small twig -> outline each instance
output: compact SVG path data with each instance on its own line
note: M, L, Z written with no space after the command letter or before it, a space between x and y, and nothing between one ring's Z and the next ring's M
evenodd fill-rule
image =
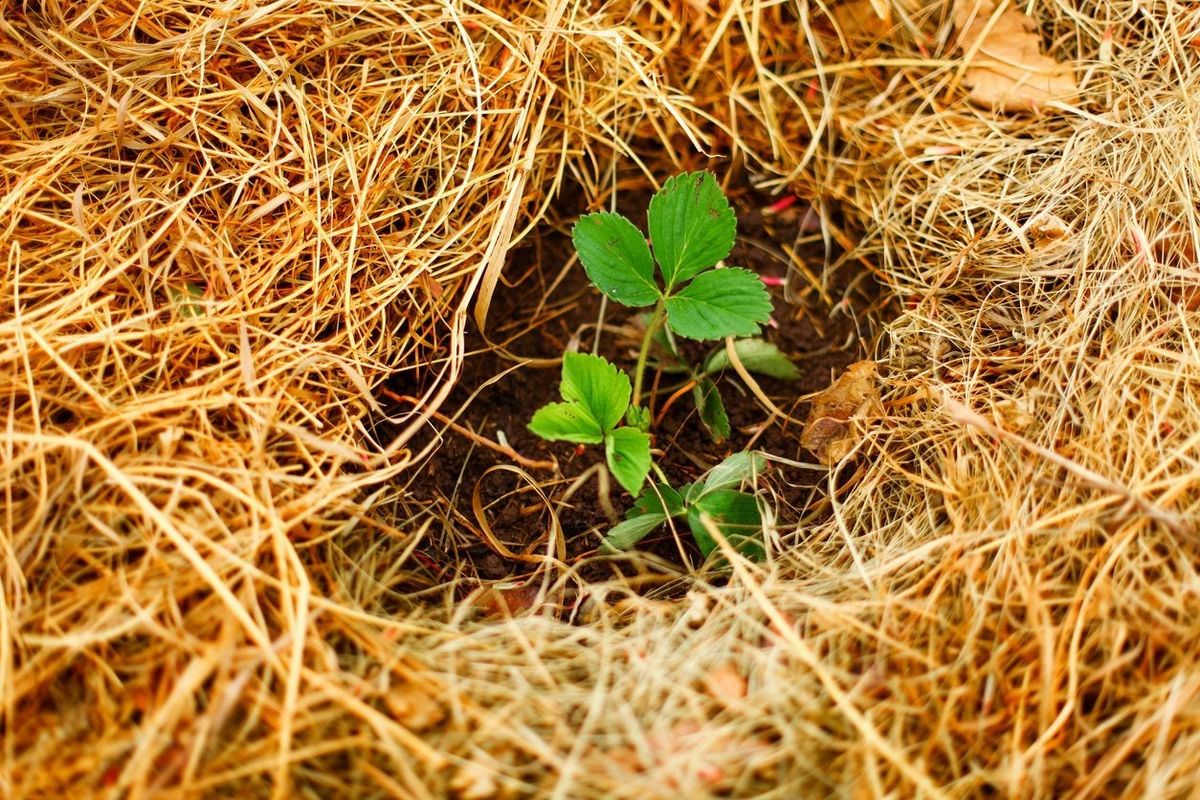
M509 458L521 466L531 469L558 471L558 464L556 459L546 460L534 460L523 456L511 448L474 432L468 428L459 424L452 419L436 411L430 411L430 415L461 435L476 443L488 448ZM410 396L398 394L385 387L381 390L384 395L395 402L404 402L415 406L421 404L418 399Z
M671 395L664 403L661 409L659 410L654 423L656 427L661 424L665 416L673 404L681 397L697 385L697 381L693 378Z
M804 425L803 421L796 419L778 407L766 394L760 385L749 372L742 362L735 349L733 337L726 337L725 342L725 351L729 359L730 364L746 386L765 408L770 411L773 417L779 417L799 425Z

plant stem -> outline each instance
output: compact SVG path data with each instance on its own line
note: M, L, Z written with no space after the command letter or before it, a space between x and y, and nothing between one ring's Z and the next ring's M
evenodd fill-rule
M656 305L642 342L635 369L634 381L632 397L632 406L640 407L645 370L653 336L661 326L665 317L665 307L661 299Z

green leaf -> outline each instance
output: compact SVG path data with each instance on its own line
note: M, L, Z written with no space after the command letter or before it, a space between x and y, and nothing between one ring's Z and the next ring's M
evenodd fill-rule
M766 459L757 451L743 451L731 455L707 472L701 494L739 487L748 481L753 482L755 478L763 473L766 467Z
M678 175L666 181L663 187L651 200L648 212L648 225L655 256L661 268L668 289L704 271L729 255L736 237L736 217L713 175L707 171Z
M620 485L632 494L638 494L650 470L651 461L650 446L650 437L645 433L629 427L624 427L611 431L606 438L606 455L609 468Z
M586 215L577 222L572 231L573 242L589 279L608 297L626 306L638 307L653 304L659 299L660 292L654 280L652 255L643 235L631 222L621 215L602 212Z
M625 520L613 527L603 539L601 549L612 551L620 551L627 550L665 522L667 517L660 514L646 514Z
M685 510L683 498L680 493L664 483L658 483L647 487L638 498L626 514L627 518L651 514L655 514L667 517L681 516Z
M572 403L551 403L537 410L528 426L531 431L543 439L588 444L598 444L603 441L604 435L598 424L580 404Z
M801 374L799 368L774 345L761 338L748 338L735 340L733 347L741 363L748 371L783 380L798 380ZM703 370L705 374L714 374L722 371L730 366L730 359L725 347L713 352L706 361Z
M692 394L702 422L715 442L720 443L729 437L731 432L729 419L719 392L714 382L708 378L703 378L693 387Z
M701 496L688 510L688 522L696 541L705 558L719 547L704 522L705 516L715 525L717 529L736 550L753 559L761 559L765 554L762 542L762 521L757 500L753 495L731 490L718 490Z
M666 484L657 484L649 487L640 495L626 514L626 520L612 528L602 541L602 548L610 550L625 550L637 543L652 531L666 522L669 517L682 516L685 510L682 498L679 493Z
M602 357L578 353L565 353L563 360L560 393L565 401L579 403L598 425L602 433L608 432L620 422L628 407L632 391L629 376Z
M752 336L758 333L760 324L766 322L772 310L771 301L766 289L754 273L739 268L730 268L703 273L676 294L665 299L669 324L674 332L687 338L703 340L718 339L730 336Z

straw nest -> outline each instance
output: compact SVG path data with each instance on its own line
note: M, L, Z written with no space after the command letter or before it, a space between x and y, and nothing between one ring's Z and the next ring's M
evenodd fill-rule
M685 796L1192 796L1200 769L1200 273L1199 20L1181 0L1029 0L1039 50L1070 69L1078 91L1021 114L969 102L978 80L953 2L814 2L407 3L396 0L230 0L221 2L6 0L0 3L0 453L0 692L0 793L7 797L116 796L674 797ZM855 451L829 473L834 508L822 524L780 534L768 565L737 564L727 584L693 583L683 600L654 600L615 584L582 588L571 571L547 566L534 610L489 617L462 591L439 591L419 559L431 518L405 509L404 480L436 451L420 443L462 367L467 333L485 323L507 256L571 184L596 206L681 168L705 165L817 203L841 269L870 270L896 306L876 343L884 413L862 423ZM371 436L379 385L403 372L425 389L384 443ZM579 605L553 608L569 582Z

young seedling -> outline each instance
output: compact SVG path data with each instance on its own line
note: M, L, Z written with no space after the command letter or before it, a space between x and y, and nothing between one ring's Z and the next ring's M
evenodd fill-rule
M620 485L632 494L638 494L651 468L650 438L647 433L632 427L618 426L630 406L631 388L629 377L602 357L577 353L565 353L563 360L560 387L561 402L550 403L536 411L529 425L530 430L542 438L579 444L605 444L608 467Z
M539 408L528 427L544 439L605 445L608 466L619 483L633 495L640 491L652 467L649 436L650 414L641 404L644 378L652 343L661 340L680 363L672 336L701 340L756 336L772 311L769 295L756 274L740 268L715 268L732 250L736 231L735 215L711 173L699 172L671 177L651 200L648 211L650 242L627 218L610 212L584 215L573 228L573 242L592 284L611 299L633 308L653 307L638 357L631 386L629 377L603 358L570 352L564 356L560 389L562 401ZM759 525L755 498L720 486L673 501L674 493L664 482L665 496L657 491L643 495L635 509L660 499L687 516L698 541L711 541L703 525ZM703 421L718 439L729 436L729 422L712 378L729 364L724 350L716 350L697 371L690 368ZM741 339L733 345L746 368L790 378L795 368L775 347L760 339ZM670 516L663 505L662 522Z
M604 539L605 548L614 551L627 550L651 532L673 519L685 520L703 555L707 558L718 546L711 532L714 527L734 549L751 559L760 560L765 554L762 539L762 519L758 501L754 494L739 490L746 483L752 484L765 467L765 459L755 452L740 452L729 457L708 472L702 481L686 484L677 490L664 483L649 486L638 498L623 522L614 527Z
M641 428L648 423L648 413L641 406L644 377L651 344L664 325L671 334L697 340L755 336L772 311L771 302L765 287L754 273L740 268L715 268L731 251L737 231L734 213L711 172L694 172L673 177L653 196L648 209L649 246L644 235L625 216L603 212L584 215L573 228L573 242L590 281L610 299L632 308L653 307L635 367L629 421Z

